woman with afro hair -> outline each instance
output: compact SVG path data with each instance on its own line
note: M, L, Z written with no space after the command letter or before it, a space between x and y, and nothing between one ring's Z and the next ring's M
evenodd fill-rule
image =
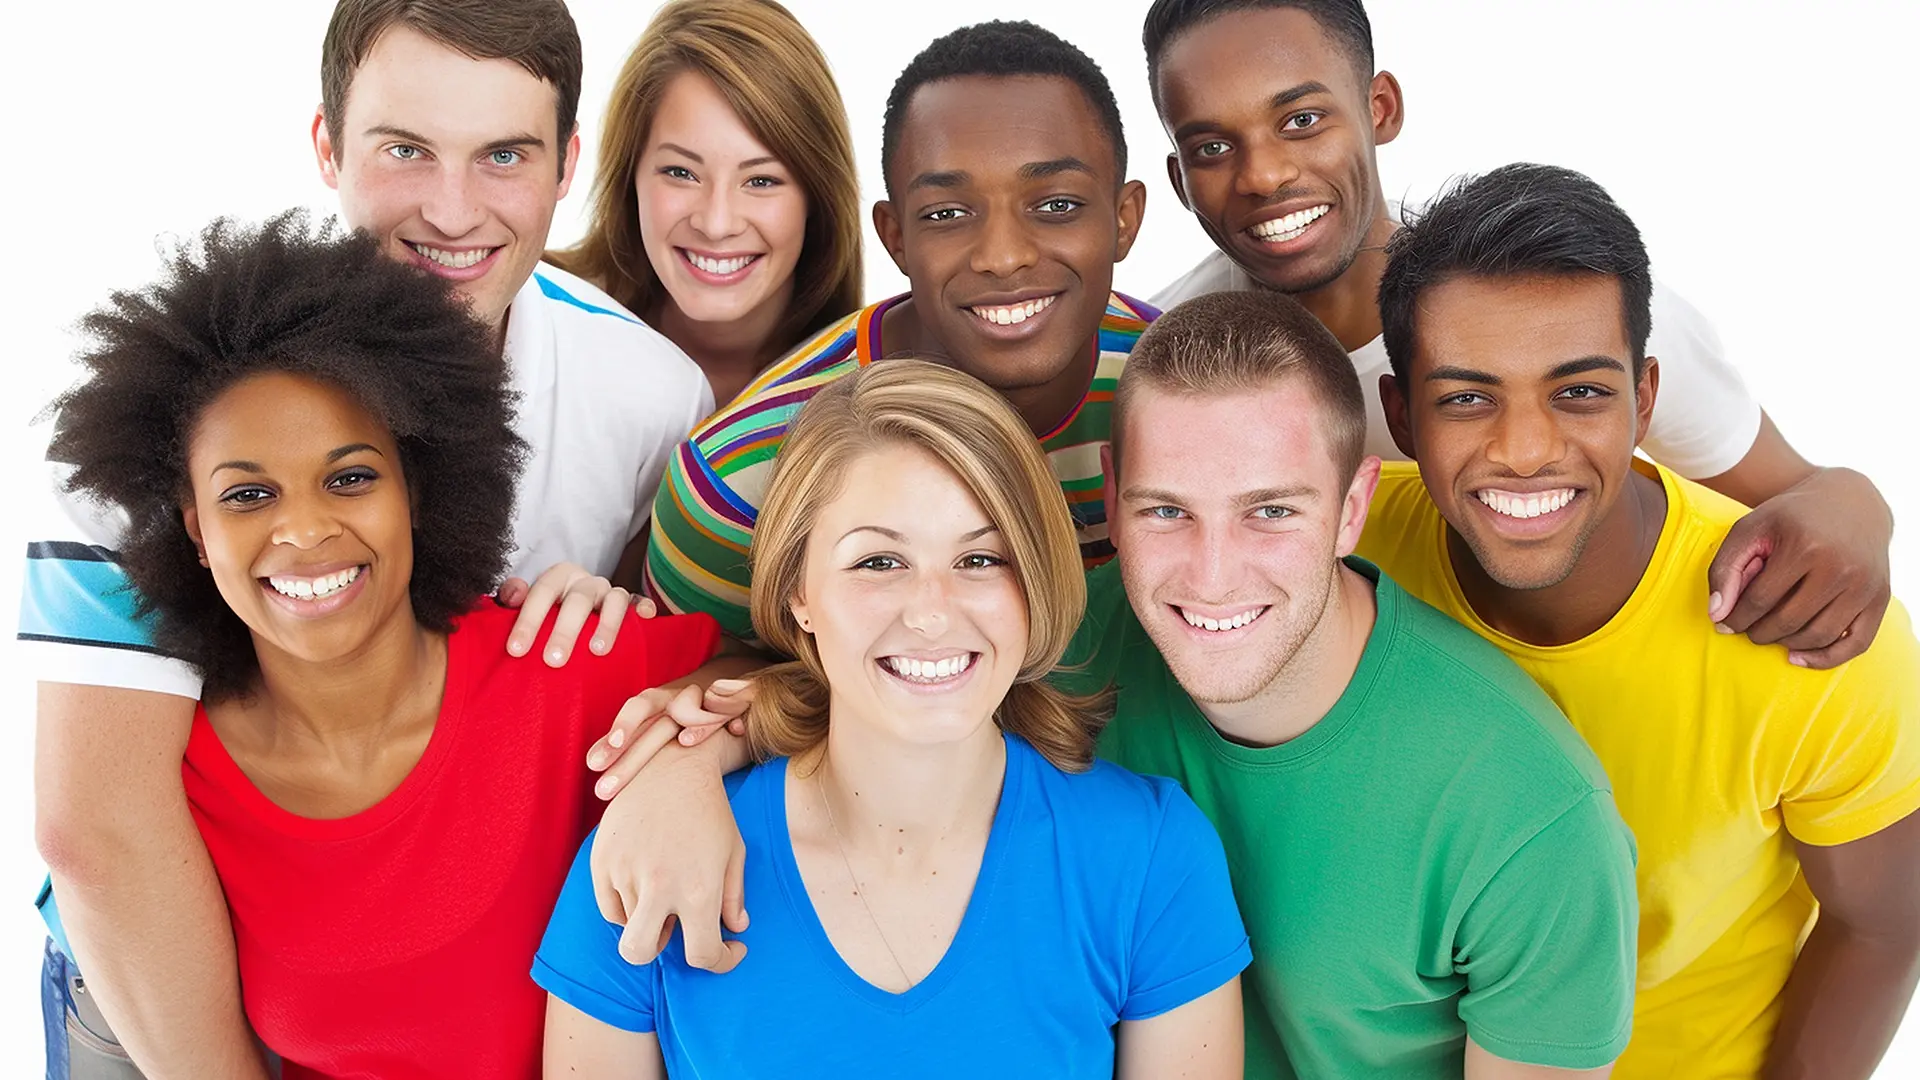
M205 679L182 767L187 796L229 903L246 1013L264 1043L283 1059L284 1077L537 1077L544 998L528 969L572 855L598 815L584 756L632 694L685 675L713 654L717 630L705 616L630 621L609 655L582 655L562 670L510 657L504 645L515 614L482 597L505 571L515 480L525 448L509 427L511 405L500 351L442 283L382 257L372 239L311 225L295 211L255 229L218 221L173 256L157 285L114 297L85 320L84 380L59 399L51 457L72 467L70 490L126 515L121 560L159 650L193 664Z

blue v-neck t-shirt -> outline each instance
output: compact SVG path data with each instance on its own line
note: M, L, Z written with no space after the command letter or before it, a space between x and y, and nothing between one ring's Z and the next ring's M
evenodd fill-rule
M688 966L680 932L655 962L633 967L617 955L620 927L600 917L589 871L590 837L575 860L534 965L534 980L573 1007L621 1030L656 1033L671 1077L834 1077L909 1070L918 1078L1112 1078L1115 1023L1160 1015L1222 986L1250 962L1249 944L1232 894L1222 845L1209 822L1176 784L1097 762L1088 773L1062 773L1019 737L1008 736L1004 784L970 902L947 952L928 977L901 995L881 990L857 976L837 954L818 918L794 858L786 814L787 761L779 758L728 778L732 806L747 847L745 886L754 920L740 938L749 951L732 973L717 975Z

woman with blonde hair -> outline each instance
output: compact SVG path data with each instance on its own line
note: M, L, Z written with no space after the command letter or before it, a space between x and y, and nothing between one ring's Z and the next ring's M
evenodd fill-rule
M1064 496L1026 426L1003 399L969 376L924 362L897 359L841 380L806 405L779 456L753 544L752 620L761 639L797 660L761 672L746 723L758 765L728 777L729 797L747 846L745 889L759 900L738 967L723 977L689 967L678 935L653 963L632 967L617 952L622 928L600 916L583 845L535 963L535 980L548 989L547 1071L589 1077L840 1076L911 1070L923 1077L1236 1077L1243 1063L1238 974L1251 959L1217 835L1174 783L1093 762L1094 704L1067 696L1046 682L1084 614L1084 579Z
M733 398L761 369L837 318L860 307L862 267L858 181L844 105L822 52L798 21L774 0L673 0L658 11L620 71L606 114L587 235L576 247L548 255L553 262L590 280L681 347L705 372L721 406Z

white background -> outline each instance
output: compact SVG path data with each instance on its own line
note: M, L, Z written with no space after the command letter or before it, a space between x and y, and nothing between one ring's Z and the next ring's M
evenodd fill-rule
M1408 101L1406 133L1380 153L1388 195L1424 199L1451 175L1525 159L1579 168L1605 184L1643 228L1658 273L1716 320L1732 356L1789 439L1814 462L1857 466L1875 478L1905 526L1893 549L1897 590L1920 597L1919 492L1911 446L1917 380L1911 330L1920 232L1910 209L1920 176L1913 149L1912 47L1920 38L1920 6L1905 0L1826 0L1820 4L1702 0L1378 0L1370 4L1379 64L1399 75ZM33 5L8 17L0 89L7 145L1 174L13 257L5 274L0 433L8 502L17 507L47 433L28 421L71 377L72 323L112 287L143 285L157 268L156 237L189 234L218 213L257 218L294 204L334 208L314 169L307 132L318 97L318 52L331 5L323 0L193 0L167 4L96 2ZM974 1L966 3L787 1L825 47L850 110L866 196L876 198L881 108L892 79L922 45L963 22L998 17L1036 19L1100 61L1121 99L1135 175L1151 191L1141 240L1117 274L1118 288L1145 297L1208 251L1207 241L1173 199L1162 165L1167 146L1148 99L1138 31L1147 0ZM31 674L0 651L0 914L0 1078L37 1076L40 1059L36 983L41 934L29 902L42 874L31 843ZM555 221L556 243L578 237L602 108L616 70L653 9L648 0L573 0L586 54L583 172ZM1911 1022L1880 1076L1920 1076L1920 1020ZM870 240L868 297L894 292L902 280ZM25 539L17 513L0 513L0 553L19 552ZM0 619L11 622L18 600L16 574L0 569Z

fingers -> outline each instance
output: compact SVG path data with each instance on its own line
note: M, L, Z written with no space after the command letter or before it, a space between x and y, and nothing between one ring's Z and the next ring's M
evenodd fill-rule
M1820 649L1790 651L1789 660L1796 665L1816 669L1832 668L1865 652L1876 636L1892 596L1888 592L1877 597L1862 610L1831 645Z
M626 921L618 946L619 955L630 964L643 965L655 959L671 937L674 924L672 913L648 903Z
M1709 617L1716 623L1726 622L1748 585L1758 573L1765 560L1772 552L1772 544L1765 532L1765 520L1751 513L1734 524L1718 549L1708 568L1709 600Z
M681 923L687 963L692 967L719 974L731 971L745 955L746 947L742 942L723 938L719 919L720 913L716 905L711 908L704 904L695 907Z
M744 932L748 927L748 916L744 903L744 863L746 854L743 839L739 837L736 829L736 837L726 870L721 903L721 917L725 926L736 934Z
M628 920L628 914L634 907L634 897L622 891L612 883L611 876L602 865L602 855L601 840L605 834L596 833L593 838L593 847L589 855L596 903L603 918L610 922L624 925Z
M496 598L501 605L511 608L519 608L524 601L529 585L525 580L516 576L507 578L496 591Z
M659 613L658 608L654 601L644 596L636 596L633 602L633 609L638 616L643 619L651 619Z
M641 731L630 747L623 752L617 761L611 762L595 785L595 795L603 800L612 800L662 748L672 742L679 730L678 725L663 717L656 717Z
M581 631L605 593L593 585L597 583L604 584L604 579L593 579L583 583L577 583L568 589L561 601L560 609L548 638L542 659L551 667L559 668L569 660Z
M1734 586L1738 593L1725 616L1716 622L1716 629L1723 633L1750 633L1753 626L1787 600L1804 575L1804 564L1792 564L1778 557L1761 562L1756 559L1744 567ZM1812 612L1802 612L1802 616L1796 627L1812 616Z
M529 604L531 587L522 579L512 578L501 586L497 595L503 605L521 609L508 635L507 648L510 655L517 657L524 656L531 650L551 604L551 599L543 604Z
M600 604L597 627L589 642L589 649L596 655L607 655L613 647L625 619L626 610L633 597L625 588L611 587Z

